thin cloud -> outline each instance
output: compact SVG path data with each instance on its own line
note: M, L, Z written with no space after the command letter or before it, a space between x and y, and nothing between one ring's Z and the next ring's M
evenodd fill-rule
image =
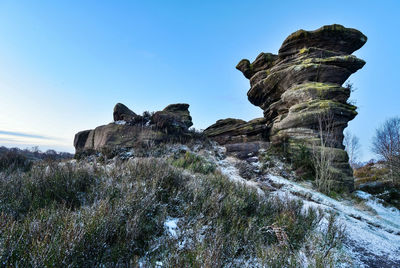
M23 147L28 148L26 147L38 146L41 148L64 148L63 150L71 151L72 146L71 141L60 138L47 136L34 133L0 130L0 146L10 146L22 148Z
M32 138L36 139L49 140L58 140L55 138L49 137L41 135L26 133L22 132L6 131L0 130L0 135L5 135L19 137Z
M17 142L17 140L16 139L6 138L1 138L0 136L0 142L4 142L8 143L13 142Z

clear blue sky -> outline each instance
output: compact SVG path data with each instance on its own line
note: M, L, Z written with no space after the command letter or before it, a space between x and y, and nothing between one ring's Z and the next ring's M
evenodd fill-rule
M122 102L138 113L162 109L169 103L189 102L195 128L204 128L222 118L233 117L247 120L262 116L262 111L248 102L246 94L249 87L248 81L235 67L242 57L252 60L261 52L277 52L283 40L291 33L301 28L311 30L323 25L337 23L360 30L369 37L366 45L354 54L368 62L365 67L349 78L358 90L352 96L359 107L359 115L349 124L349 129L360 138L363 148L363 160L373 157L369 149L374 131L386 118L400 114L400 33L400 1L193 1L10 1L0 0L0 145L25 147L37 144L43 149L50 148L73 151L72 141L75 133L81 130L92 128L112 121L112 110L115 103Z

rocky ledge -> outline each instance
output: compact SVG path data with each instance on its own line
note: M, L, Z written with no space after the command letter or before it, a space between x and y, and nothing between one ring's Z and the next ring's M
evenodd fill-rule
M97 127L92 130L87 130L79 132L75 135L74 144L77 157L81 154L88 154L104 150L108 150L118 148L127 148L151 146L162 142L178 140L182 140L191 136L190 132L188 131L189 127L193 125L189 110L189 105L180 103L169 105L161 111L158 111L154 113L144 112L143 115L138 115L123 104L119 103L115 105L113 112L114 122L109 124Z

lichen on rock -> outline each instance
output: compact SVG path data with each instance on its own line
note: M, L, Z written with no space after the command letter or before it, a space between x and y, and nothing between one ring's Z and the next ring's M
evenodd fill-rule
M321 128L321 117L328 114L331 119L332 134L330 134L332 141L329 145L335 152L335 167L338 183L349 189L353 189L353 182L347 159L342 157L345 152L342 144L343 138L343 131L347 126L348 122L357 115L356 107L347 102L350 95L350 89L342 86L349 76L364 66L365 62L351 54L363 46L368 38L357 30L335 24L324 26L314 31L300 30L288 36L279 50L278 56L268 53L261 53L253 63L245 59L240 61L236 68L242 72L250 81L250 88L247 94L250 102L264 110L264 114L269 133L268 137L271 142L279 140L284 136L289 140L291 145L303 143L310 147L315 145L329 131ZM336 153L337 149L343 153Z

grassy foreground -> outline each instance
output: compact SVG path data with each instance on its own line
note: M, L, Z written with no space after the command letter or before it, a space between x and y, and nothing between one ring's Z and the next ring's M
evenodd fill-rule
M333 217L327 216L327 229L319 233L319 224L324 217L323 212L310 209L304 210L301 201L283 200L268 194L261 196L254 189L232 182L200 157L185 154L174 159L138 158L123 162L118 161L108 165L83 162L69 162L37 163L28 171L15 170L0 173L0 266L13 267L91 267L95 266L120 267L145 265L151 267L158 265L165 267L227 267L237 266L298 267L304 265L304 254L310 267L327 267L334 265L335 259L332 253L339 246L341 233ZM164 223L169 219L176 219L178 226L176 235L170 235Z

